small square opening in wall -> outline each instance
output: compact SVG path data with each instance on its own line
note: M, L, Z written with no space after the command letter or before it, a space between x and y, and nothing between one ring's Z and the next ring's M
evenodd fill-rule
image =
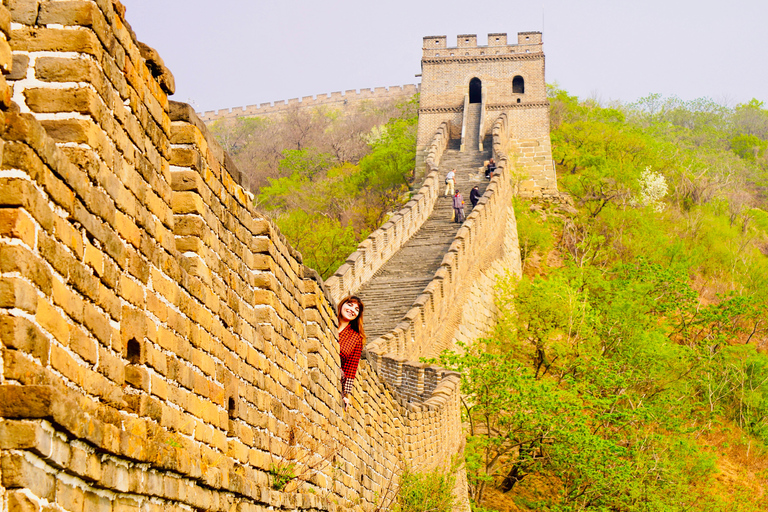
M440 42L441 41L437 40L436 39L435 44L439 44Z
M135 338L131 338L128 342L126 348L126 358L130 364L141 364L142 355L141 344Z

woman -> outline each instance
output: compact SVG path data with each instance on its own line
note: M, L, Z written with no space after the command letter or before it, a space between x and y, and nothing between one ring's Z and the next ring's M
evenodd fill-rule
M350 296L341 301L338 307L339 331L339 346L342 372L341 381L342 397L345 409L349 404L349 398L365 341L365 335L363 325L363 316L364 306L361 300L355 296Z

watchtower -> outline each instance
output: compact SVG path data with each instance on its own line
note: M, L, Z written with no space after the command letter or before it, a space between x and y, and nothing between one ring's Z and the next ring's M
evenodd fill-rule
M528 178L521 183L520 193L524 195L538 195L556 193L556 183L549 136L549 103L547 99L545 77L545 65L541 32L519 32L516 43L510 44L505 33L489 33L486 47L478 45L477 36L473 34L458 35L456 47L448 47L446 36L428 36L423 39L422 73L417 144L417 171L424 172L424 151L442 122L448 122L452 139L461 139L461 151L482 151L484 141L496 119L504 112L508 117L510 152L520 162L524 159L523 171Z

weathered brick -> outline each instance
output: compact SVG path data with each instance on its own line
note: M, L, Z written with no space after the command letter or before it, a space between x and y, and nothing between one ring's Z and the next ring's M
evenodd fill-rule
M70 467L71 470L87 481L99 481L101 474L101 465L98 454L89 452L77 446L73 446ZM91 507L95 500L89 498L87 493L86 495L85 507ZM102 510L102 508L85 508L88 510ZM97 503L103 503L101 500ZM109 511L108 507L106 510Z
M6 236L10 238L18 238L29 247L35 247L35 237L37 229L31 215L23 209L17 208L2 208L0 211L0 236Z
M76 328L71 332L69 348L72 350L86 361L92 364L96 363L98 359L98 344L96 340L89 336L80 328Z
M172 198L172 208L174 214L198 214L202 215L205 211L202 199L200 195L194 192L174 192Z
M3 167L22 169L26 172L45 189L46 193L57 203L71 214L75 195L73 189L82 191L88 184L85 174L64 162L61 155L43 133L30 128L29 133L34 132L32 138L39 137L37 150L25 144L19 143L8 143L3 148ZM40 150L50 162L61 164L57 171L67 179L67 184L49 170L36 151ZM20 133L14 136L23 137L24 133ZM27 125L34 126L34 122Z
M70 268L69 277L69 281L74 288L83 295L93 301L97 302L100 284L99 279L90 272L89 268L79 261L75 260Z
M63 345L68 345L71 327L63 313L62 313L54 307L45 299L39 299L38 306L35 318L40 325Z
M93 335L105 347L111 346L112 330L108 317L93 305L87 302L84 307L84 324Z
M125 363L117 357L109 350L103 347L99 347L99 362L98 371L113 382L122 385L125 381Z
M7 494L7 500L8 512L36 512L41 510L39 504L21 491L12 491Z
M12 246L0 244L0 272L18 272L31 281L45 294L51 294L51 274L47 267L40 260L38 256L32 253L27 249L21 246L15 245Z
M83 312L84 304L83 299L73 292L67 284L55 278L52 282L53 293L52 294L53 302L64 310L64 312L76 322L82 322L83 318Z
M120 321L120 317L122 304L120 300L113 290L100 283L99 288L98 299L96 302L97 305L107 312L107 313L114 321Z
M0 107L2 107L2 110L6 110L10 109L12 105L12 101L13 89L6 79L5 75L0 75ZM0 157L2 152L2 145L0 145Z
M11 72L13 65L13 57L12 53L11 48L7 40L0 38L0 69L6 74Z
M5 36L6 40L9 39L11 32L11 14L4 4L0 9L0 30Z
M69 220L56 216L54 222L54 232L57 239L61 241L73 252L74 256L80 259L83 257L83 242L81 233L73 227Z
M9 0L6 4L10 13L12 21L28 25L34 25L36 22L39 8L40 0Z
M30 181L17 178L0 178L0 204L7 206L15 206L24 207L44 229L51 231L54 219L54 215L50 207L45 199ZM3 157L8 153L4 151ZM10 145L6 144L6 148Z
M86 492L84 496L84 510L90 512L113 512L111 501L106 497L98 495L92 492Z
M24 27L12 30L11 45L14 51L27 51L31 52L42 51L65 52L75 52L89 54L99 58L103 51L100 42L93 32L85 30L72 30L53 28ZM22 3L32 3L27 0L18 0Z
M71 381L80 386L83 385L86 369L78 363L78 361L68 352L56 344L51 345L51 352L50 361L52 368L59 372Z
M56 485L56 503L61 507L68 512L83 512L84 494L80 488L66 484L60 480L57 480Z
M36 312L38 298L36 289L29 283L21 279L12 277L8 278L4 278L0 280L0 307L9 308L18 308L33 314Z
M130 385L138 389L141 389L145 391L149 391L149 385L150 379L146 368L134 365L127 365L125 368L125 382Z
M95 271L97 275L102 276L104 272L104 253L91 243L86 243L84 247L83 261Z
M143 307L146 303L145 292L144 288L138 283L123 273L120 280L120 296L135 306Z
M0 385L0 410L4 418L45 418L51 416L51 406L55 396L55 392L52 386L41 386L27 385L23 386L13 385ZM5 480L5 470L2 478Z
M44 56L46 57L38 57L35 62L35 75L38 80L49 82L83 82L94 83L99 74L97 64L91 60L73 58ZM96 83L97 90L101 90Z
M43 2L40 7L37 22L40 25L56 24L67 25L90 26L93 22L94 18L100 14L96 5L92 2L73 0L74 1L52 2Z
M40 233L38 244L40 254L56 271L60 275L67 280L77 265L77 261L71 253L66 250L65 246L57 241L46 233Z
M0 339L6 347L26 352L41 360L42 364L47 364L49 355L49 341L40 330L38 326L34 324L26 318L4 315L0 317Z

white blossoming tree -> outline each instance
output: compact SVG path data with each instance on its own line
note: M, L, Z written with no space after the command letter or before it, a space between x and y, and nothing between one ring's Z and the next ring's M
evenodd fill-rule
M668 191L668 186L665 177L660 173L652 171L649 165L642 173L639 179L640 189L640 193L630 201L630 205L643 207L648 206L652 207L655 211L660 212L664 210L666 205L663 203L663 199L666 195Z

